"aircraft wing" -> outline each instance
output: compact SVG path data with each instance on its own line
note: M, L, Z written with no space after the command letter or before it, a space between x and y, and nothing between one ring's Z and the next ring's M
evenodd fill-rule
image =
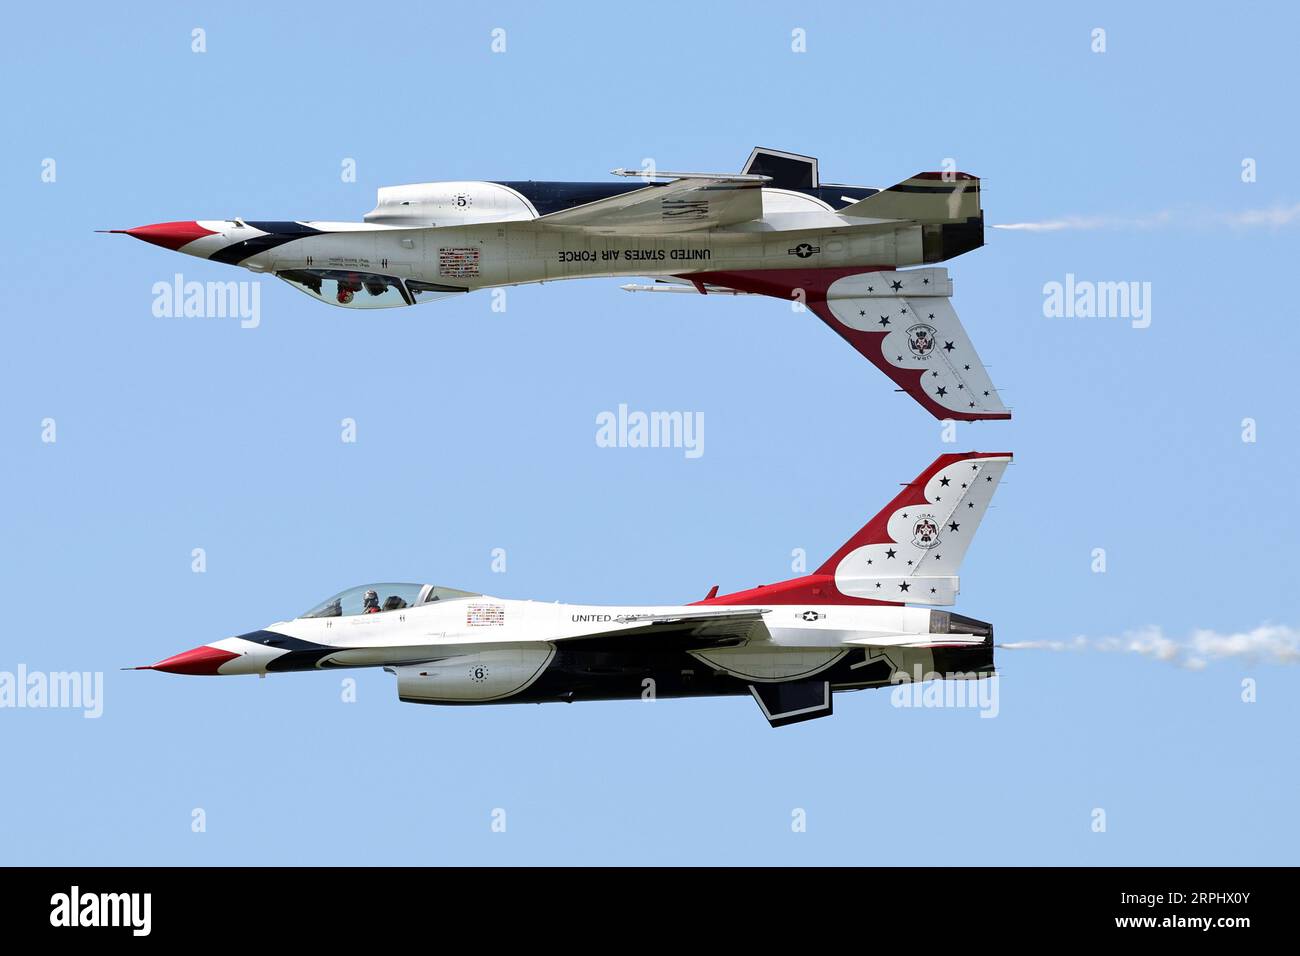
M652 185L605 199L548 214L534 221L541 226L571 228L598 234L663 234L693 232L762 218L762 177L686 176L668 183Z
M702 647L738 644L748 640L766 640L771 636L763 620L766 609L749 608L742 610L702 611L657 615L629 615L616 617L613 623L621 625L602 632L559 639L560 643L605 644L647 643L676 647Z

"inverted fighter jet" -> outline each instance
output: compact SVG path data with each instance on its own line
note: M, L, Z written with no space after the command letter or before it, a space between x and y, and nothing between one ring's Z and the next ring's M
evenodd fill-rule
M751 694L773 727L832 714L832 692L884 687L899 681L988 678L994 674L993 627L988 623L936 608L953 604L959 589L958 568L1012 455L973 452L942 455L810 575L720 596L716 585L702 601L676 606L595 606L511 600L429 584L370 584L340 592L293 619L195 648L140 669L191 675L259 674L341 668L381 667L395 676L401 701L431 704L535 703Z
M456 181L382 187L376 207L359 222L208 220L168 222L119 231L155 245L277 276L320 301L351 308L406 306L489 287L602 276L655 276L654 284L627 284L624 289L774 296L803 304L939 419L973 420L1010 418L949 301L953 287L946 269L933 266L984 244L979 179L961 172L921 173L886 189L821 183L816 158L756 147L739 174L615 169L613 174L642 181L601 183Z

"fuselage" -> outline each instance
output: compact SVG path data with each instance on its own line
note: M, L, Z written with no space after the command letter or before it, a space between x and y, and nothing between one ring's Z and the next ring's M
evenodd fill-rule
M870 187L829 185L801 190L763 188L761 218L708 229L692 227L690 219L648 222L642 232L571 227L542 218L553 212L643 188L646 184L446 182L381 188L378 206L361 222L204 220L129 229L131 235L195 256L280 276L304 291L331 304L358 307L401 306L481 288L603 276L674 276L800 269L887 269L946 260L982 243L982 225L936 225L845 217L837 211L878 192Z
M811 312L939 420L1009 419L1010 413L951 306L952 284L947 270L933 265L983 245L984 224L978 177L956 172L924 172L884 189L819 183L814 161L794 156L799 172L750 172L770 151L757 150L742 174L666 174L667 183L442 182L382 188L378 204L361 222L208 220L161 223L117 231L181 253L278 277L321 302L353 309L401 307L462 295L474 290L597 277L652 277L653 284L626 283L624 290L773 296L792 303L792 312ZM244 290L233 282L200 284L177 273L172 288L176 311L221 314ZM498 292L492 310L505 307Z
M889 604L780 605L767 608L726 605L727 613L754 610L762 625L701 635L657 630L665 622L702 613L702 606L603 606L519 601L472 595L385 611L295 618L210 644L205 669L186 672L231 675L381 666L397 675L399 696L408 702L449 703L530 702L744 694L751 684L819 678L840 691L939 676L989 676L994 668L990 626L947 612ZM905 645L951 632L952 645L920 648Z

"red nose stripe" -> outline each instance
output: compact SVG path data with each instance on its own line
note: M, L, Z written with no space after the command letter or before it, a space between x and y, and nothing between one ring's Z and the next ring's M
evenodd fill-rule
M194 221L179 221L147 225L125 230L110 230L114 232L126 234L141 240L173 250L178 250L189 243L205 236L217 234L213 231L204 228Z
M205 645L168 658L153 665L151 669L173 673L192 675L217 675L222 664L237 658L238 654Z

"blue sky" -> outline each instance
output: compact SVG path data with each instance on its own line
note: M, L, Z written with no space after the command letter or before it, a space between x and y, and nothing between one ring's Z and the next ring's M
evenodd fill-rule
M358 702L340 703L339 673L214 680L117 671L296 614L338 589L368 580L422 580L519 599L670 603L789 577L792 548L818 563L940 452L1012 449L1017 459L965 562L958 611L995 622L1001 641L1101 640L1153 625L1171 640L1297 625L1296 382L1286 368L1300 345L1290 284L1296 250L1293 110L1295 9L1188 5L1176 16L1126 5L886 5L599 5L561 15L531 6L344 5L143 5L132 14L52 3L13 9L3 74L8 123L0 164L8 222L0 240L10 279L0 363L0 570L11 610L0 636L0 669L104 671L103 717L66 710L0 710L8 773L0 797L0 863L931 863L1234 864L1295 862L1299 850L1296 668L1236 654L1196 670L1126 652L1004 651L998 719L967 710L898 710L882 692L838 696L835 717L773 732L749 699L443 709L399 704L390 675L358 671ZM1016 418L960 427L956 446L941 442L938 425L818 321L772 299L626 295L614 279L517 288L497 314L487 294L369 315L324 307L273 279L263 282L260 325L151 315L154 282L244 278L242 273L92 230L190 218L360 219L380 185L444 179L594 179L652 156L661 168L737 170L755 143L819 156L824 180L885 186L951 158L982 179L989 224L1085 218L1091 228L989 232L987 246L950 263L957 309ZM618 406L704 412L706 453L596 447L594 416ZM1066 278L1151 282L1152 323L1043 317L1043 284ZM358 442L339 442L342 418L357 420ZM507 833L489 832L494 807L508 811ZM207 53L191 53L192 28L206 29ZM507 573L492 572L491 549L506 548ZM791 832L792 809L807 810L807 833ZM191 573L194 547L206 549L207 573ZM1107 573L1091 572L1093 548L1106 549ZM506 53L489 51L495 27L506 29ZM193 808L206 811L207 832L190 832ZM1106 53L1090 52L1095 27L1106 29ZM793 29L806 30L807 53L791 52ZM1257 442L1242 442L1242 419L1257 421ZM340 181L344 159L356 159L357 182ZM56 420L57 442L41 442L43 419Z

